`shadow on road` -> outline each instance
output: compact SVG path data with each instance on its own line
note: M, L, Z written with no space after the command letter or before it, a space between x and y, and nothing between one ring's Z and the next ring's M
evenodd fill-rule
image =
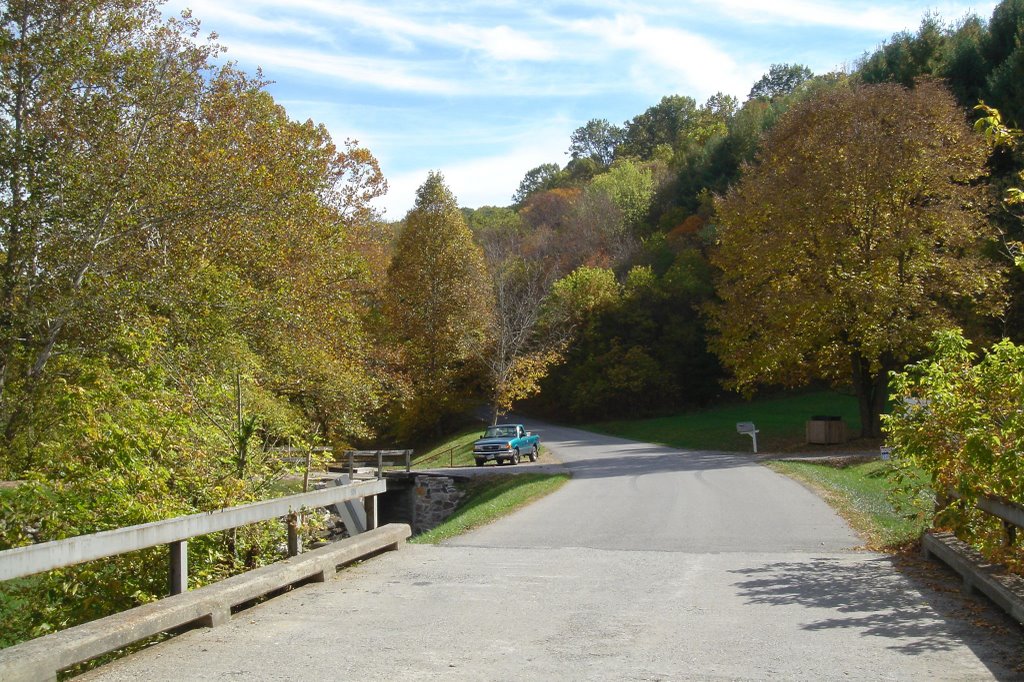
M828 609L845 615L810 622L802 627L809 631L842 628L857 629L864 636L892 638L890 649L912 656L929 651L946 651L960 644L968 646L999 680L1021 679L1024 667L1024 629L989 604L961 594L956 580L940 567L920 559L905 557L880 557L869 561L851 564L837 559L820 558L804 562L776 562L759 567L731 571L745 578L734 585L752 604L791 605Z
M590 458L583 458L566 461L565 465L577 479L631 476L671 472L691 472L728 469L752 466L758 466L751 459L730 454L695 451L673 451L657 446L633 446L619 454Z

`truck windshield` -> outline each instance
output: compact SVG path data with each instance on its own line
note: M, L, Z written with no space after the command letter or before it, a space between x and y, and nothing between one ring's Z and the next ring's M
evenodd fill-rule
M516 434L516 428L511 426L493 426L487 428L483 437L490 438L514 437Z

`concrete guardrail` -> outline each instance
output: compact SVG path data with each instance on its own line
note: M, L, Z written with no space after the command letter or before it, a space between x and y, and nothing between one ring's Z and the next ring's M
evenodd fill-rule
M212 627L228 621L234 607L264 596L282 588L304 582L322 582L335 575L338 567L382 551L400 549L412 533L407 524L389 524L378 528L225 580L10 647L0 650L0 680L7 682L55 681L60 671L168 630L191 624Z
M985 595L1017 621L1024 626L1024 579L1006 572L999 566L986 561L978 552L951 533L930 531L922 535L922 550L926 557L938 558L962 576L965 592L976 591Z

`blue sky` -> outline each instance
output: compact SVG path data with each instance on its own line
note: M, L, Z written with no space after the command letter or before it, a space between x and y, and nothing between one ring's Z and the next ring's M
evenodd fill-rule
M898 30L915 30L929 9L952 23L971 11L988 20L996 3L811 0L649 0L642 2L594 0L531 2L474 2L362 0L169 0L164 11L172 15L187 7L228 48L227 55L249 73L261 66L272 93L294 119L324 122L338 141L353 137L376 154L391 188L381 205L388 219L401 219L413 203L415 191L430 170L440 170L462 206L506 205L526 171L548 161L564 165L571 132L594 117L620 124L671 94L689 95L700 103L719 91L744 99L752 84L775 63L802 63L817 73L846 68Z

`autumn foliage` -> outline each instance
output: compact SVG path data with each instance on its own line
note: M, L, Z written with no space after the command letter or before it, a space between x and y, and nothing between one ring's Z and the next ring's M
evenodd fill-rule
M879 435L879 417L887 396L887 374L923 352L932 333L954 324L956 309L970 305L977 313L998 312L1002 301L1000 269L981 249L995 234L984 218L985 193L979 182L986 154L984 143L964 122L962 111L939 83L924 80L911 89L896 84L839 88L795 105L769 134L756 161L719 203L716 225L719 243L711 261L721 270L717 291L720 301L709 309L716 334L714 348L735 376L734 387L746 391L758 384L800 385L818 377L852 384L860 398L863 435Z

